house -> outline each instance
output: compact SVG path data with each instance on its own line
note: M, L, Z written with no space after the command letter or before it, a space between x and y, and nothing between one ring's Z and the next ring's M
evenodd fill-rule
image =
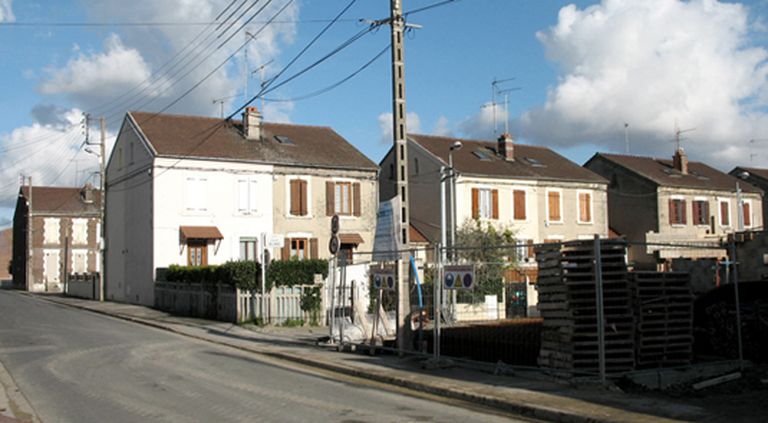
M728 174L743 180L761 189L764 193L768 191L768 169L737 166ZM762 203L762 222L765 223L768 218L768 209L766 206L766 198L763 194ZM753 229L761 230L765 229L762 227L754 227Z
M609 180L608 205L610 226L626 237L631 243L628 253L630 262L637 268L647 268L666 267L673 258L724 258L726 251L719 247L720 239L733 231L762 227L762 190L733 177L700 162L690 162L682 149L678 149L671 160L646 157L596 153L584 166ZM705 247L711 244L712 248L694 248L692 244ZM739 199L743 200L743 207L739 207Z
M0 287L9 287L12 285L11 272L12 254L13 242L12 244L13 227L1 230L0 231Z
M242 121L203 117L131 112L126 115L107 167L106 212L106 290L108 299L153 305L155 271L173 264L186 265L220 264L231 260L259 258L259 253L265 246L272 258L329 258L330 216L340 215L341 254L349 256L359 248L372 247L377 203L377 166L329 127L266 123L256 108L246 109ZM263 242L269 239L284 241L281 247L269 247Z
M493 224L497 229L512 229L519 245L518 254L523 271L516 273L515 280L532 282L536 280L536 268L532 245L537 243L578 239L590 239L597 235L605 238L608 234L608 222L605 208L607 183L603 178L544 147L516 144L509 135L504 135L495 142L410 134L408 140L410 219L433 245L441 240L440 170L452 163L455 170L455 203L451 197L449 189L446 195L446 205L455 204L455 222L451 221L450 209L446 217L447 227L459 228L466 221L476 219ZM385 200L394 196L394 165L391 149L381 162L381 170L379 178L380 199Z
M18 195L13 221L13 252L12 265L13 283L15 287L33 292L62 292L67 278L73 274L98 274L101 270L100 240L101 226L101 195L99 190L88 184L81 188L34 186L22 186Z

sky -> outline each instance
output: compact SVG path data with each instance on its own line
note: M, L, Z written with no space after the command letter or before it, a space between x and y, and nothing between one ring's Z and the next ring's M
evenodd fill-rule
M726 171L738 165L768 168L768 1L665 0L539 1L511 0L402 0L410 28L406 38L406 90L409 132L491 140L507 128L518 143L547 146L581 165L598 151L670 158L674 152L677 129L688 157ZM84 112L93 118L88 129L91 142L98 140L98 116L106 119L109 145L127 110L215 116L230 115L257 94L263 81L270 90L253 104L264 109L265 120L332 127L376 163L380 161L391 144L391 83L388 26L368 31L371 20L389 17L389 0L48 0L0 0L0 76L3 82L0 119L0 228L10 224L21 174L32 176L34 185L72 186L95 181L98 158L85 150ZM311 66L343 45L339 52Z

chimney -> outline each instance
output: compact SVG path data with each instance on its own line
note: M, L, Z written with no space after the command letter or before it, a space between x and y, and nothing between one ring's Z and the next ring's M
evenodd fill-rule
M504 133L498 138L497 143L497 150L498 154L508 161L514 161L514 143L512 138L509 133Z
M95 189L91 183L87 183L81 190L80 192L80 196L82 201L87 204L90 204L94 202L94 193Z
M673 167L684 175L688 174L688 160L687 156L682 148L678 148L675 153L673 157Z
M248 106L243 114L243 130L246 140L252 141L261 139L262 125L263 118L256 106Z

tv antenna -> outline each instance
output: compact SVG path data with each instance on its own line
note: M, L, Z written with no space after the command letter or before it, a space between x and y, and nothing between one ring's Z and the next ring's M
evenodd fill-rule
M681 149L681 141L682 141L688 138L684 137L680 136L684 133L693 131L697 129L696 127L681 130L676 123L675 126L675 138L674 142L676 143L676 151Z
M498 104L496 101L496 95L502 94L498 86L503 83L515 80L517 78L513 77L500 79L494 78L491 85L492 87L492 101L490 105L493 109L493 131L492 138L495 138L498 133L497 122L496 108Z
M751 165L752 163L754 158L758 156L758 154L754 152L754 144L757 142L763 142L768 141L768 138L761 138L757 139L750 139L749 142L749 149L750 153L749 154L749 159Z

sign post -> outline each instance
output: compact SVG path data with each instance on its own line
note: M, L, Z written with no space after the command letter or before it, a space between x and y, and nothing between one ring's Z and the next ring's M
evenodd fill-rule
M331 309L330 342L334 343L334 329L336 322L336 306L335 302L336 292L336 281L337 261L336 257L340 244L338 236L339 226L340 224L338 215L334 214L331 220L331 235L329 243L329 251L331 255L332 265L331 270L332 274L331 285ZM340 332L339 340L341 345L343 337L343 332Z

